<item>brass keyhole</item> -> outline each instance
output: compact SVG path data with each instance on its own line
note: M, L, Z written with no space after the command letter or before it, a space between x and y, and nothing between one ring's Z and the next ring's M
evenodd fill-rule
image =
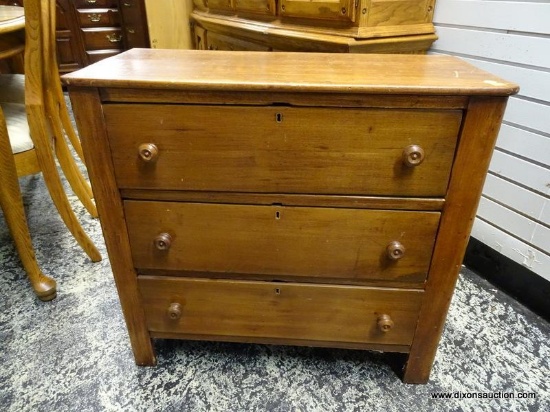
M276 113L275 118L275 119L277 123L281 123L283 120L283 114L281 113Z

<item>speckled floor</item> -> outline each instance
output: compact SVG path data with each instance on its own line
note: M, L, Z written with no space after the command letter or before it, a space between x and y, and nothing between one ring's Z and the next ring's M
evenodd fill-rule
M531 313L466 269L462 271L430 381L427 385L404 385L389 367L383 354L358 351L221 343L165 341L156 341L159 363L157 367L137 367L134 363L99 225L75 201L75 207L86 229L97 243L105 259L99 263L91 263L66 231L47 196L41 176L21 179L22 187L38 259L44 272L54 276L58 283L58 298L45 304L34 298L4 222L0 217L0 410L5 411L300 411L546 411L550 410L550 325ZM471 396L490 396L496 392L504 396L512 394L516 399L472 399ZM432 399L439 392L451 393L452 399ZM526 393L535 399L517 399Z

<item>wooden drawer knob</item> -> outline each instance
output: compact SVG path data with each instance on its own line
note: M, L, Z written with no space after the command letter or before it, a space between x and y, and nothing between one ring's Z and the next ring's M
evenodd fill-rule
M382 314L378 316L377 325L380 331L385 333L389 331L393 328L394 324L394 323L390 316L386 314Z
M157 250L163 251L168 250L171 246L172 241L172 237L167 233L162 233L157 236L156 236L154 240L154 244Z
M405 252L405 247L398 241L393 241L387 246L386 250L388 258L392 260L398 260L402 258L404 256Z
M420 165L423 161L425 156L424 150L418 145L408 145L403 151L403 162L406 166L413 167Z
M142 161L147 162L155 162L158 158L159 152L158 148L155 144L149 143L144 143L139 146L138 151L140 157Z
M174 321L180 319L182 314L182 308L180 304L178 303L171 303L167 310L167 315L169 319Z

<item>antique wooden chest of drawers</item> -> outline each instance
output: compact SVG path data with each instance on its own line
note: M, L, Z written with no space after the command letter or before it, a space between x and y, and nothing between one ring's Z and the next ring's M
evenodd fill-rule
M518 87L449 56L315 54L143 50L134 49L65 76L83 143L110 259L137 364L150 365L156 362L151 338L217 340L372 349L405 354L404 382L427 382L507 99Z

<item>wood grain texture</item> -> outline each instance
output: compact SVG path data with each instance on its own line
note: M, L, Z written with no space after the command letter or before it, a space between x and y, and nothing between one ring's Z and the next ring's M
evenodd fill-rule
M189 15L193 7L192 2L188 1L183 2L178 0L165 0L161 2L157 0L144 0L151 48L170 49L191 49L192 45L191 32L189 26Z
M365 342L398 345L410 345L423 292L419 291L342 286L336 287L332 286L262 282L248 282L224 280L181 279L140 276L139 282L149 329L154 332L170 332L204 335L276 338L283 343L285 339L360 343ZM390 315L395 324L393 329L386 333L379 331L377 324L378 317L383 314ZM166 312L170 305L175 302L181 305L181 318L175 320L168 317Z
M287 194L274 193L270 194L229 192L209 192L178 190L170 191L157 190L121 189L121 196L125 199L144 200L177 201L207 203L246 204L264 205L299 206L338 207L344 208L368 209L440 211L445 203L443 198L429 198L365 196L321 195Z
M404 381L411 383L425 383L428 379L439 340L445 323L445 319L466 248L489 163L505 108L506 99L495 97L480 97L471 99L470 105L466 113L457 153L451 176L446 202L442 215L441 222L425 291L426 291L411 352L404 370Z
M135 103L196 104L212 104L260 106L285 104L289 106L332 107L367 108L399 108L422 109L464 109L467 105L469 99L465 96L427 96L419 94L401 96L397 95L373 94L364 93L350 94L339 92L321 93L295 93L272 91L268 93L262 92L238 92L209 90L208 93L197 91L160 89L150 89L145 96L141 89L127 88L103 88L100 93L103 102Z
M133 49L90 67L83 68L77 75L71 74L63 76L66 85L113 87L122 88L129 87L151 89L236 91L287 92L311 93L316 92L358 93L444 95L513 95L519 88L515 85L476 68L459 59L447 56L341 54L293 53L280 53L258 52L254 54L254 65L250 64L250 52L223 52L215 53L199 50L173 50ZM155 61L154 67L146 62Z
M461 115L459 111L400 111L271 107L261 108L209 106L109 105L104 108L106 122L109 129L117 184L122 188L142 188L176 190L184 186L188 190L274 193L353 194L442 197L446 191ZM416 167L409 167L403 163L403 152L410 145L420 145L426 153L426 160ZM157 161L146 164L137 155L136 149L143 143L155 144L159 152Z
M83 148L90 172L90 176L97 202L99 216L117 287L136 362L141 365L154 365L156 360L149 334L146 328L144 314L141 304L141 298L137 290L137 276L133 267L128 237L121 202L117 188L110 156L109 143L101 112L101 106L97 89L80 89L71 91L71 100L73 104L75 117L81 136Z
M222 35L235 41L239 40L257 46L248 50L256 50L258 46L262 46L272 51L294 51L346 53L424 53L437 38L434 32L432 24L418 24L402 26L348 27L316 27L306 23L301 25L293 24L287 20L253 21L245 17L222 14L215 15L194 10L190 17L194 23L195 49L210 49L210 34Z
M373 279L421 282L426 278L440 213L296 207L159 202L125 201L124 205L134 263L137 268L262 275L276 279L281 275L300 277L317 277L321 281L337 282L339 277L351 282ZM401 260L393 261L387 256L387 247L393 241L400 241L406 250ZM153 242L157 235L167 233L172 239L170 249L158 251Z

